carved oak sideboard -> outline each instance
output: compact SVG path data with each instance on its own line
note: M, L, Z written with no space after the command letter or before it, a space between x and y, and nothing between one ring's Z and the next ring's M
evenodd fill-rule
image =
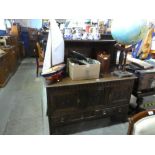
M86 120L101 118L107 117L116 118L121 121L127 118L130 98L135 77L122 78L122 79L110 75L101 79L87 80L73 81L69 78L64 78L61 82L54 84L50 85L46 85L47 97L47 112L49 123L50 134L53 134L57 127L75 122Z

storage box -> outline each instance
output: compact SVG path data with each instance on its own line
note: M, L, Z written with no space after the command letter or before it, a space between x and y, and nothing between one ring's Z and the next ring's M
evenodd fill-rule
M92 60L94 61L94 64L82 65L80 65L73 63L69 60L69 75L72 80L78 80L91 79L95 79L99 78L100 70L100 62L96 60Z

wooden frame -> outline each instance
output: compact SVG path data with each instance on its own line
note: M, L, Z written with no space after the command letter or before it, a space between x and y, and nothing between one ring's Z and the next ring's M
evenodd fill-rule
M132 135L134 126L135 123L141 119L148 116L155 115L155 109L151 109L153 110L148 110L140 112L136 114L128 119L129 121L128 133L126 134L131 135Z

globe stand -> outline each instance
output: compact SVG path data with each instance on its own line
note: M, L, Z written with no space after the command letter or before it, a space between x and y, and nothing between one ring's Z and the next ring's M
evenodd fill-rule
M126 47L124 46L126 45L121 45L117 43L116 45L115 43L115 47L119 50L120 50L119 62L118 69L119 70L114 71L112 74L121 78L124 77L129 77L133 75L133 74L127 71L126 70L125 65L126 67L126 61L128 52L132 49L132 46Z

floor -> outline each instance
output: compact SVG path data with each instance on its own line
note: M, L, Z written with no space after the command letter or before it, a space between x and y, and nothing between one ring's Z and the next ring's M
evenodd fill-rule
M0 134L3 135L49 135L48 126L48 121L46 115L46 94L43 79L40 77L37 78L35 74L35 61L32 57L28 59L24 59L19 67L17 71L5 87L0 89ZM90 121L83 123L83 122L58 129L55 134L64 134L87 135L124 135L127 133L128 123L111 124L109 119L101 119L97 121Z
M21 64L18 69L14 76L10 79L8 83L4 88L0 89L0 134L4 134L11 135L9 134L18 135L23 135L28 134L32 135L37 134L44 134L43 118L42 105L42 90L43 86L41 78L36 78L35 71L35 63L34 59L25 59Z

